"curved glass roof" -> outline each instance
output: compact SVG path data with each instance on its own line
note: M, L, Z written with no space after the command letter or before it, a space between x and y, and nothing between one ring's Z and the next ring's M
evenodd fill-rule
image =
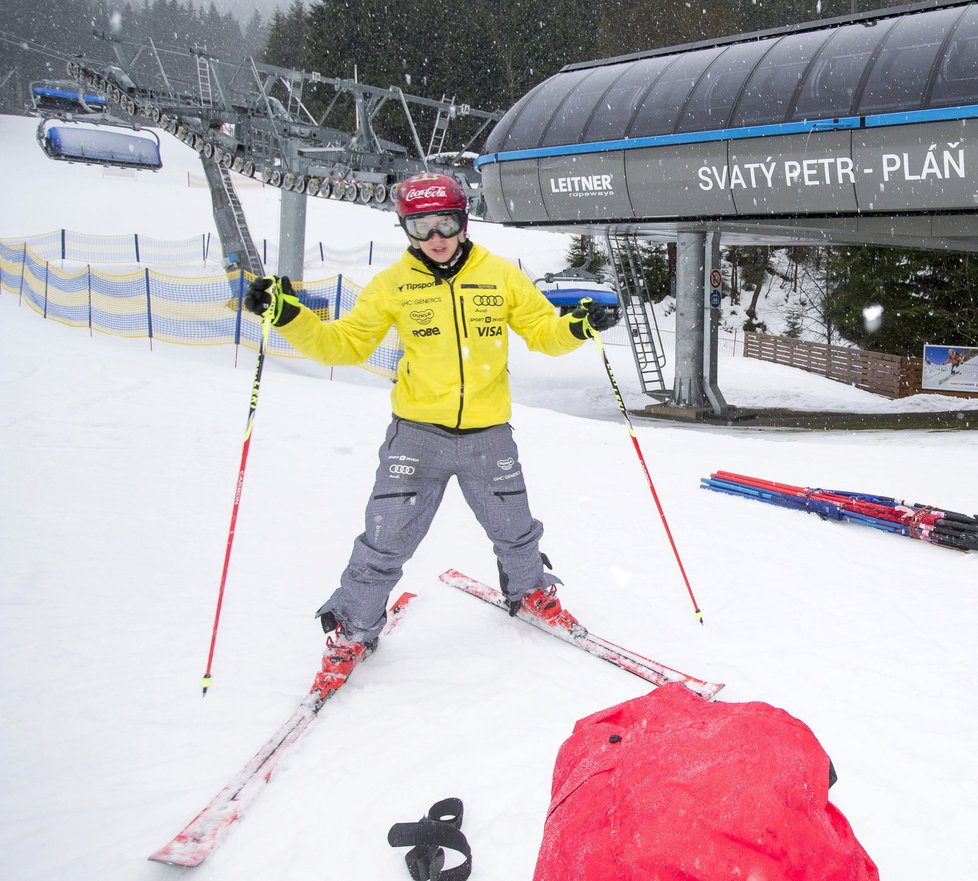
M978 104L978 2L844 20L820 28L814 25L788 32L755 35L736 41L567 67L535 88L509 110L487 139L484 154L731 128Z

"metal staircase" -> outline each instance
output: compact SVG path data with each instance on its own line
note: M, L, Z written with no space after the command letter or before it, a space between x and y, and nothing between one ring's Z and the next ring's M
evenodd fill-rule
M441 105L439 106L428 147L427 156L429 158L442 152L448 129L455 107L455 95L449 100L443 94Z
M264 275L264 270L260 256L250 234L249 228L229 170L223 164L217 163L236 228L242 244L245 257L243 261L239 259L239 265L256 275Z
M672 390L666 388L662 370L666 362L662 340L653 309L646 305L647 282L643 268L642 256L638 237L633 234L612 234L609 229L606 233L606 243L629 331L629 338L643 391L648 396L664 401L672 397Z
M202 54L196 54L196 61L200 101L202 107L207 108L213 107L213 93L210 74L210 66L206 57Z
M264 275L264 270L260 256L250 234L245 216L228 168L215 159L200 156L211 194L214 217L225 254L225 260L229 269L239 267L259 276Z

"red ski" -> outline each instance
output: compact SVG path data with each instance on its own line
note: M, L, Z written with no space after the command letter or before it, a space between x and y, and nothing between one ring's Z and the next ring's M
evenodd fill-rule
M588 632L584 627L568 616L549 621L520 609L515 617L534 625L552 635L656 685L662 685L668 682L681 682L691 690L710 700L724 687L723 683L709 682L674 669ZM445 583L502 609L508 609L505 599L498 589L473 579L456 570L449 569L439 577Z
M309 692L293 715L196 817L168 844L150 856L150 860L186 867L198 866L219 847L233 824L241 817L269 779L284 751L299 739L326 703L345 683L352 669L370 653L366 652L353 658L345 658L338 666L332 645L328 645L323 657L323 668L317 675ZM394 629L414 594L404 592L390 608L384 635Z

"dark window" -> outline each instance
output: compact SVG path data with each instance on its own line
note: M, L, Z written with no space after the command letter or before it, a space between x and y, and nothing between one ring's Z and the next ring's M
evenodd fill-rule
M757 42L735 44L728 47L699 78L676 128L677 132L701 131L725 128L732 108L746 80L763 55L770 49L774 41L765 40Z
M587 69L556 74L541 85L534 93L507 134L501 150L531 149L539 146L542 134L561 103L580 82L592 71Z
M829 29L804 33L787 35L781 38L756 67L746 84L730 123L733 127L783 122L802 78L812 59L831 34Z
M584 134L584 142L591 142L615 139L624 137L629 123L646 91L654 84L663 71L676 61L677 56L660 56L632 62L602 98L597 106Z
M695 51L679 55L676 60L659 78L645 97L626 133L632 137L639 137L673 133L676 122L690 92L699 77L713 60L722 52L723 48L714 47L709 49Z
M584 130L596 106L611 84L623 74L628 65L616 64L596 68L590 71L588 76L580 83L558 110L544 136L543 146L552 146L580 142Z
M792 115L793 119L812 119L844 117L851 114L854 96L864 71L874 51L893 26L894 19L876 21L873 25L856 24L840 27L830 38L807 73L802 89Z
M538 85L525 95L504 114L502 118L495 126L487 138L483 153L487 154L500 151L510 130L519 117L523 108L527 105L534 95L546 82Z
M962 13L961 8L930 11L923 14L907 16L899 20L890 33L870 72L859 105L859 114L916 109L922 106L932 68L946 36Z
M969 104L978 103L978 7L973 6L968 8L954 32L945 52L939 62L933 87L927 106L936 107L960 104Z

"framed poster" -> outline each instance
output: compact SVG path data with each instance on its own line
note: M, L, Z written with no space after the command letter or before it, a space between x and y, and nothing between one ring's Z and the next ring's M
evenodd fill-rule
M924 346L922 377L922 386L924 390L978 392L978 348L943 344L928 344Z

